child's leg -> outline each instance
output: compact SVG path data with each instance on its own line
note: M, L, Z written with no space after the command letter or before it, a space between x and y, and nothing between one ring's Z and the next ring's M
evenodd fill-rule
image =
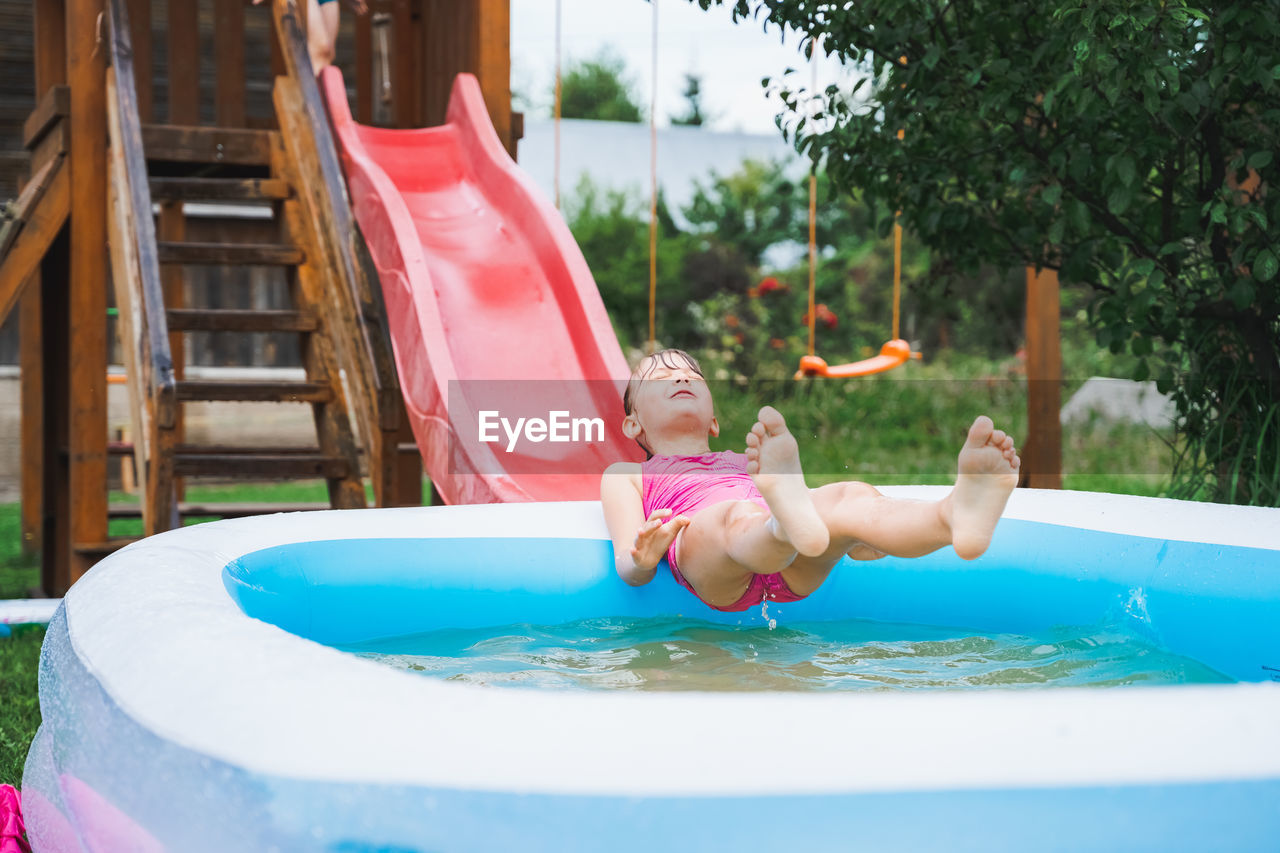
M952 492L939 501L904 500L887 497L865 483L847 482L814 489L814 503L831 532L832 546L819 560L798 559L782 575L796 594L808 594L820 585L836 562L830 559L834 552L847 551L855 558L870 559L877 554L917 558L951 544L963 559L975 559L986 550L1003 509L1016 484L1019 461L1011 438L993 426L989 418L979 417L972 426L958 458L958 476Z
M746 590L754 574L772 574L780 571L795 561L797 553L794 547L781 541L769 529L770 514L757 504L747 501L727 501L706 507L695 514L690 524L679 535L675 548L680 572L695 589L703 600L715 606L727 606L737 601ZM833 565L842 555L842 551L831 560Z
M339 4L337 0L321 3L317 0L308 0L307 25L308 50L313 70L317 74L334 61L337 34L339 27Z

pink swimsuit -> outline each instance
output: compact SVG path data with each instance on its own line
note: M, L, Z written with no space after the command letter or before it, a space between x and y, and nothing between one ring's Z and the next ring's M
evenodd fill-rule
M749 500L767 509L766 503L747 472L745 454L729 451L691 456L653 456L642 464L642 506L646 519L654 509L671 509L673 515L684 515L691 518L701 509L720 502L732 500ZM784 602L797 601L805 596L796 595L786 584L780 572L766 575L753 574L747 590L737 602L728 606L707 605L720 611L743 611L765 600ZM667 558L674 579L697 596L697 592L680 573L677 563L676 552L680 536L667 551Z

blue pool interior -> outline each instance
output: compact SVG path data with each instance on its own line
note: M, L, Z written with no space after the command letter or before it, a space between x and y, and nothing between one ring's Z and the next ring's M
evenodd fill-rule
M1140 537L1006 518L989 552L976 562L962 562L948 549L920 559L842 563L823 587L805 601L768 607L780 625L850 620L930 626L956 626L975 633L1043 636L1063 627L1105 625L1121 628L1151 646L1194 661L1239 682L1280 679L1280 551ZM673 582L663 566L654 582L639 588L625 586L613 573L610 543L596 538L343 539L290 544L250 553L226 565L223 584L245 613L306 638L341 647L432 631L522 625L552 626L592 619L692 618L732 625L764 626L760 607L737 614L712 611Z

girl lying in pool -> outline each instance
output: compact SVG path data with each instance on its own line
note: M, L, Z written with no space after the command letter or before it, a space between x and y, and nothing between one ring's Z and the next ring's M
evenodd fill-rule
M659 561L666 555L673 577L713 609L742 611L765 600L787 602L806 598L822 584L841 557L870 561L884 556L917 557L951 545L960 557L973 560L985 551L1017 479L1020 462L1011 439L983 415L975 420L959 453L957 481L949 495L935 502L892 499L862 482L841 482L810 490L805 484L796 442L779 411L766 405L746 438L746 453L709 451L708 437L720 434L709 390L696 360L680 350L666 350L644 358L631 377L624 398L623 434L637 441L650 457L643 463L615 463L602 476L602 500L620 577L633 586L652 581Z

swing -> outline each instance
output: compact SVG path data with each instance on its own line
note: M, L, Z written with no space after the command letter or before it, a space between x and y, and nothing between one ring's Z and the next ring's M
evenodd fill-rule
M892 339L883 344L877 356L850 363L831 365L815 354L816 323L815 288L817 258L816 243L816 163L810 174L809 191L809 223L808 354L801 357L795 380L807 377L850 378L866 376L887 371L900 366L910 359L921 359L921 353L912 351L909 343L899 337L901 281L901 254L902 228L895 213ZM816 64L812 62L816 43L816 38L809 49L813 72L812 90L816 91ZM898 132L899 140L905 136L901 128Z

